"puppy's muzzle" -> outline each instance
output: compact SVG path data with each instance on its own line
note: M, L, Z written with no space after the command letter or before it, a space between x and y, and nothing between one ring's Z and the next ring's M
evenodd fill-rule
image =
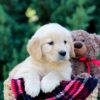
M59 55L62 57L65 57L66 55L66 51L59 51Z

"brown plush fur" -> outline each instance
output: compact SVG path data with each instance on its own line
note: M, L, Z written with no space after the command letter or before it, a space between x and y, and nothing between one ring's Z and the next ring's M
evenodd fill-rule
M79 59L81 56L85 56L89 58L89 59L93 58L97 58L97 56L100 50L100 36L95 34L89 34L88 32L81 30L76 30L72 32L73 40L74 38L74 43L79 44L77 45L73 45L75 46L76 58L74 59L72 59L73 75L75 75L85 72L87 72L87 69L84 63L84 62L79 61L78 57ZM96 65L92 63L90 64L91 70L91 75L93 75L97 77L98 77L99 81L99 96L100 94L100 66L96 66ZM84 49L85 48L87 49Z

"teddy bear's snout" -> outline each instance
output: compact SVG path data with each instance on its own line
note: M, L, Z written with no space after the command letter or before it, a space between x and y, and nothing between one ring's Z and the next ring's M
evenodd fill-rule
M75 42L77 43L74 43L74 47L79 49L82 48L83 44L79 42Z

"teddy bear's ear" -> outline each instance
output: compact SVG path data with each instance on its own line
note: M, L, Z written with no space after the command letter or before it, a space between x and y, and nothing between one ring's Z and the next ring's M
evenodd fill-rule
M95 39L99 44L100 46L100 35L95 35Z
M96 33L92 34L90 34L90 38L94 40L95 40L95 41L100 47L100 35L96 35Z
M95 35L95 40L99 45L100 47L100 35Z

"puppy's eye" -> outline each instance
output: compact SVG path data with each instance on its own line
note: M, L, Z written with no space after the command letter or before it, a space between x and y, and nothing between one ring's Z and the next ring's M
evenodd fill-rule
M47 43L50 45L54 45L54 42L52 41Z
M82 40L82 42L85 42L85 40Z
M65 45L67 42L65 39L64 41Z

